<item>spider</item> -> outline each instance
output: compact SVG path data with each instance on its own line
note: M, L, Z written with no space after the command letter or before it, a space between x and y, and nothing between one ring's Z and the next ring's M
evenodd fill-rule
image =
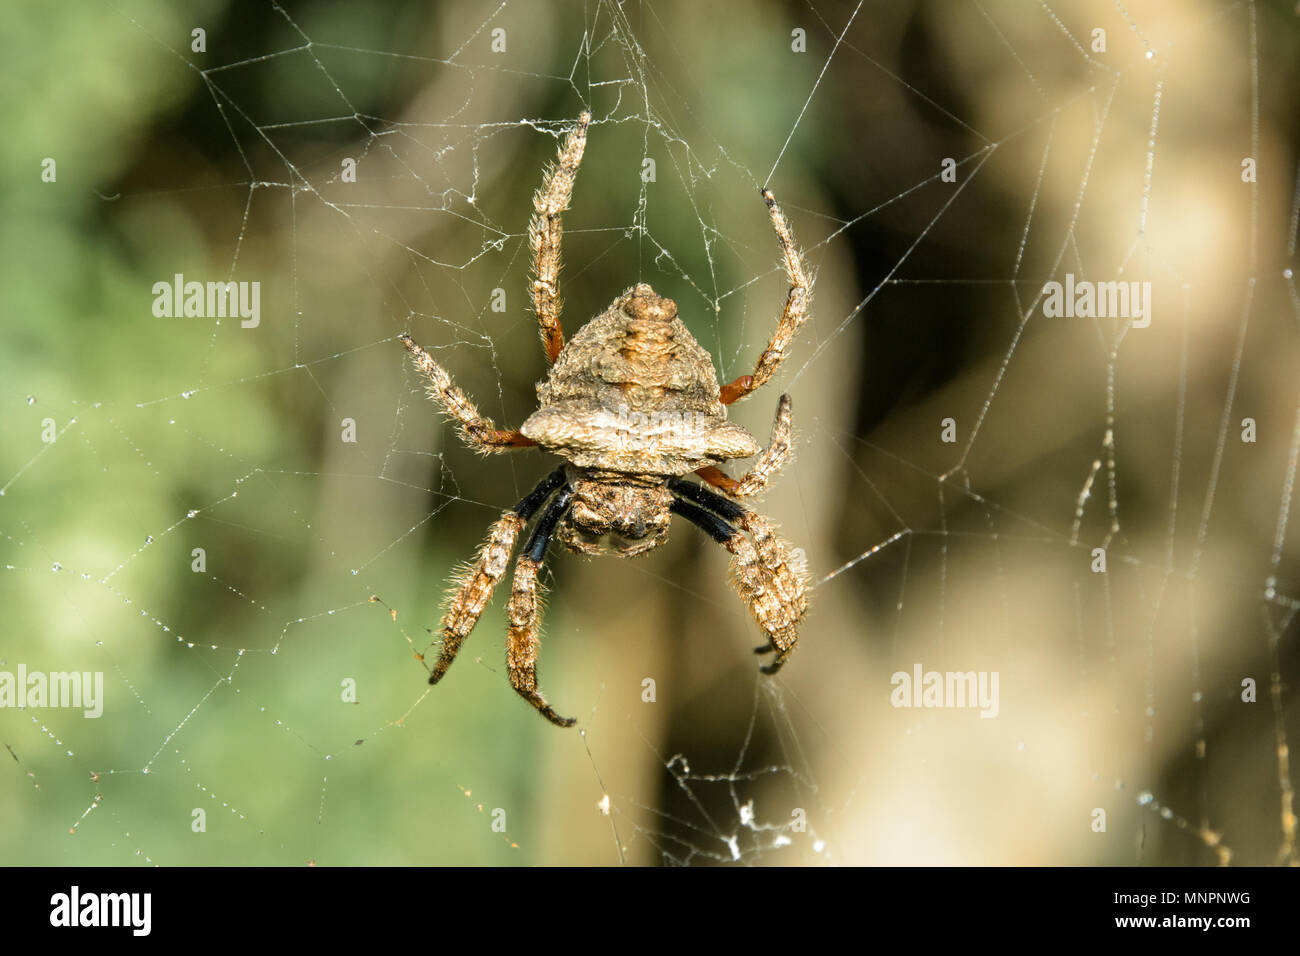
M519 538L534 515L542 513L516 561L508 608L507 670L512 687L553 724L570 727L576 720L557 715L538 687L539 616L538 573L553 536L576 553L639 555L665 542L673 513L694 524L731 553L730 580L767 638L755 653L775 655L761 671L774 674L792 653L807 602L803 572L792 566L787 547L764 518L737 502L760 493L787 459L791 446L791 400L780 396L770 443L765 450L745 428L728 421L726 407L762 387L780 366L795 332L807 319L811 284L787 223L770 190L762 190L791 285L777 329L753 371L720 388L710 357L677 316L677 305L642 282L629 289L565 343L561 325L558 280L563 211L567 210L592 116L583 111L534 197L529 237L533 260L532 300L551 372L537 387L540 406L517 430L498 429L453 382L446 370L406 333L399 338L427 380L430 395L457 424L463 441L483 454L537 446L566 460L493 525L475 560L455 576L441 623L441 652L428 680L434 685L443 678L505 573ZM731 479L717 467L721 462L760 456L745 476Z

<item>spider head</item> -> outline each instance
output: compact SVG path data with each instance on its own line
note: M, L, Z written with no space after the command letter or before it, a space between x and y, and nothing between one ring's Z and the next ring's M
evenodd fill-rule
M588 554L614 552L623 556L630 556L650 550L666 540L671 519L672 495L664 483L637 481L626 474L609 477L581 478L574 482L574 499L570 510L557 532L558 538L572 550Z

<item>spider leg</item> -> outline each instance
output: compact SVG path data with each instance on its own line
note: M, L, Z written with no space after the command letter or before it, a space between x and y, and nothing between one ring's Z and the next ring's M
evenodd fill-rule
M786 303L777 328L769 344L760 357L753 374L742 376L722 388L720 400L725 406L745 397L768 381L783 362L790 343L795 333L808 317L808 305L811 293L811 282L797 248L790 228L771 191L765 188L760 191L766 203L783 256L785 269L790 285Z
M548 361L553 363L564 346L564 338L560 319L561 307L558 280L562 231L561 214L568 206L577 172L583 156L591 113L585 110L579 117L578 124L569 134L558 152L558 163L547 170L541 187L533 197L534 212L529 225L529 240L534 259L533 266L532 299Z
M572 726L577 720L559 716L548 703L538 687L536 669L540 640L540 608L538 598L537 575L555 527L564 515L572 498L572 490L566 489L554 498L533 533L516 563L511 597L507 609L509 625L506 660L510 683L518 693L551 722L562 727Z
M527 522L551 494L568 480L562 466L546 478L512 510L504 513L493 525L476 561L461 571L453 585L454 595L441 621L442 641L440 656L430 674L429 684L437 684L452 664L463 642L475 626L487 604L499 579L504 575L517 539Z
M733 554L730 569L732 584L767 637L768 644L758 649L760 653L773 651L777 654L771 663L761 668L764 673L775 674L796 647L798 625L807 608L806 585L800 573L795 571L785 545L761 516L699 485L674 477L668 485L675 496L671 509L700 528Z
M737 498L751 497L762 492L771 478L784 466L791 449L791 398L783 393L779 401L770 443L748 473L737 479L730 477L716 467L710 466L697 470L696 474L710 484Z
M484 454L534 446L536 442L525 437L517 430L498 430L493 421L480 415L475 405L453 382L448 372L408 335L404 333L399 338L403 345L413 356L419 369L427 377L430 396L441 405L444 411L459 423L459 433L467 445Z

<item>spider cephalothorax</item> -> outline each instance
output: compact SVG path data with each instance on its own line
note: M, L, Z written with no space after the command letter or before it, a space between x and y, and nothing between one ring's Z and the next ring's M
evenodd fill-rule
M558 528L557 538L574 552L594 554L612 551L625 556L640 554L657 546L666 540L671 516L672 495L666 486L666 479L571 469L573 476L569 480L574 495L567 516Z
M486 453L536 446L567 460L495 523L475 562L459 577L442 622L442 646L429 683L441 680L506 571L517 540L535 514L542 513L517 560L508 609L507 669L512 686L547 718L565 727L575 722L555 714L537 687L536 663L539 641L538 572L553 536L576 553L637 555L666 541L672 514L683 516L732 553L731 580L767 638L757 652L776 654L764 671L773 674L792 652L806 604L806 585L781 540L762 517L736 502L761 492L789 455L791 420L789 396L781 395L771 442L765 451L746 429L727 420L727 406L761 387L779 367L795 331L806 319L811 286L782 213L769 190L763 190L791 286L778 327L752 374L720 387L710 357L677 316L677 305L645 284L634 285L565 343L560 323L558 283L561 213L566 209L585 146L590 114L583 113L535 197L529 236L534 258L533 301L551 371L538 386L539 407L518 430L497 429L454 384L446 371L406 334L400 338L428 379L430 393L458 423L465 442ZM726 461L760 454L747 475L733 480L716 467ZM685 478L693 474L724 493Z

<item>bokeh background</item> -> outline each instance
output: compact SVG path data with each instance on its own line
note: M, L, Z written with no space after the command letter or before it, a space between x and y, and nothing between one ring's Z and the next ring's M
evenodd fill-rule
M0 349L0 669L103 671L106 713L0 709L0 863L19 864L1297 863L1287 741L1297 739L1297 532L1290 511L1299 435L1296 261L1300 17L1291 1L726 3L123 3L13 6L0 41L5 110ZM726 555L685 525L662 550L631 562L551 553L540 678L550 699L580 730L548 726L507 687L500 594L445 681L429 691L423 663L448 574L554 462L535 452L483 460L462 447L426 397L395 336L408 329L501 424L529 414L544 364L527 298L529 200L564 133L584 107L596 116L566 227L565 322L570 331L638 279L672 297L726 381L753 368L786 293L758 187L775 190L817 275L813 316L776 381L732 412L764 440L781 390L794 396L797 454L760 506L805 553L816 588L798 652L775 682L756 678L754 626L726 583ZM1152 324L1044 318L1038 293L1063 275L1153 283ZM261 325L152 315L152 284L174 276L261 282ZM891 673L924 669L999 672L1000 714L891 708Z

